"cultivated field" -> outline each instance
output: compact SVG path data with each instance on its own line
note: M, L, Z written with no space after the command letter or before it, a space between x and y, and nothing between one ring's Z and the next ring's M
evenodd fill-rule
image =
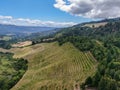
M19 42L15 44L12 45L12 47L23 47L28 46L32 44L32 41L26 41L24 42Z
M29 63L28 64L28 71L24 74L23 78L10 90L78 90L74 88L78 87L79 89L79 84L81 84L86 78L87 77L93 75L96 69L97 62L91 54L90 52L81 52L75 48L72 44L68 43L64 44L63 46L59 46L57 42L53 42L55 43L47 43L39 44L32 46L25 47L21 49L22 48L14 48L10 51L15 53L14 57L17 58L23 57L27 59L28 59Z

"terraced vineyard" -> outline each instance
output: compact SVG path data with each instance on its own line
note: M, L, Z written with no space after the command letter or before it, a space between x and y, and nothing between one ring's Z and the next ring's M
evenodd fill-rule
M72 45L73 44L67 43L62 46L59 46L57 42L53 42L55 43L48 43L40 44L23 48L15 48L11 50L11 51L15 53L15 56L13 57L23 57L27 59L28 59L29 63L28 70L23 77L12 89L13 90L78 90L74 88L79 88L79 84L80 84L89 76L93 75L96 69L97 62L91 54L90 52L81 52ZM23 51L23 56L22 54Z

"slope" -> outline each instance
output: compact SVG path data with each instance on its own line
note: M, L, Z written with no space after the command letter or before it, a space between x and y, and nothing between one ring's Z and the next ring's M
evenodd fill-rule
M47 43L39 44L32 46L27 47L20 49L22 48L17 48L10 50L15 53L15 56L13 57L23 57L27 59L28 59L28 70L23 77L11 90L74 90L72 89L76 87L75 86L83 82L89 76L93 75L96 69L97 62L91 54L90 52L81 52L77 49L70 43L67 43L61 46L59 46L57 42L53 42L55 43ZM78 85L76 88L79 87Z

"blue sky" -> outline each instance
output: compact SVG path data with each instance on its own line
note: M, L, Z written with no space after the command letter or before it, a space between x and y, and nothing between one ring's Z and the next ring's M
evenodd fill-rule
M61 23L64 22L72 22L79 23L84 22L92 20L90 19L85 18L72 15L69 15L71 14L65 12L58 9L53 6L55 4L55 0L0 0L0 15L3 16L12 16L14 18L22 18L27 19L25 18L29 19L27 18L34 20L34 19L38 19L42 21L46 21L61 22Z
M38 26L54 26L61 27L70 26L78 23L101 19L107 18L120 17L120 0L112 1L114 0L0 0L0 23L7 24L23 25Z
M61 21L59 22L70 21L78 22L85 21L89 21L88 19L84 19L80 17L78 17L71 15L70 14L59 10L54 7L53 5L55 2L55 0L0 0L0 13L1 15L5 15L9 16L8 15L12 16L16 18L29 18L33 19L48 20Z

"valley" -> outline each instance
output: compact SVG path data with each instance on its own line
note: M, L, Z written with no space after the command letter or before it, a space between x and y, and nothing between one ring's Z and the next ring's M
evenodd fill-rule
M37 33L33 33L29 35L20 34L13 35L9 34L1 35L0 45L1 65L1 71L2 69L0 83L2 90L6 89L7 90L63 90L90 90L88 89L95 90L119 90L120 80L120 76L119 78L120 73L119 69L120 63L119 64L120 50L120 36L119 38L120 32L120 25L119 27L120 22L116 21L111 22L111 19L110 22L104 22L102 21L85 23L79 24L71 27L51 30L52 31L46 32L48 31ZM9 65L13 67L12 68L7 70L7 69ZM19 71L18 72L14 70L14 68ZM7 36L11 35L11 38ZM5 59L4 59L2 55L4 55ZM10 63L9 60L13 60ZM8 80L6 79L4 78L8 78ZM11 55L10 57L8 56Z

